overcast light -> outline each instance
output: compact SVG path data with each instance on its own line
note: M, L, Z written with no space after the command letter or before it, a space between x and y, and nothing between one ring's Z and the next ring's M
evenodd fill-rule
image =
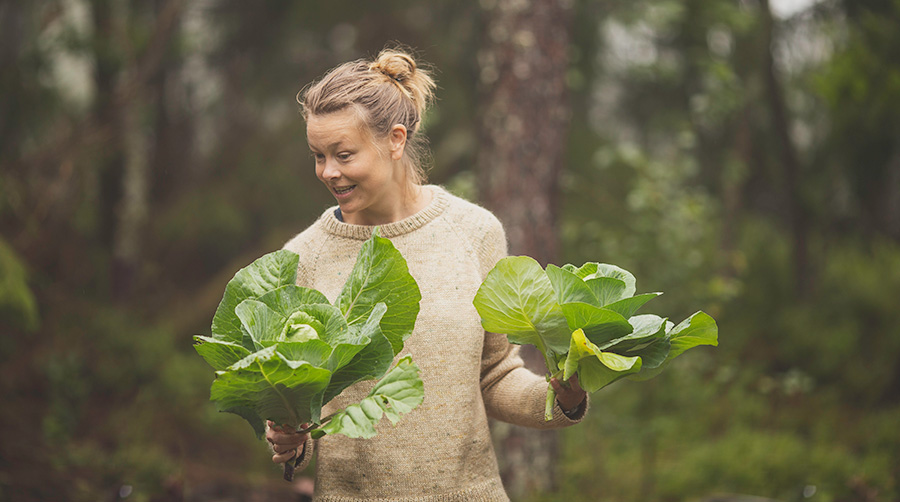
M774 14L782 18L789 17L805 9L818 2L818 0L770 0L770 5Z

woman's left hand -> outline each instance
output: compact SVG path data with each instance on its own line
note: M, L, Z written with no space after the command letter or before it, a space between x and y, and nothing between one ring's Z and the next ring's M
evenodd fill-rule
M584 401L586 397L586 393L579 385L577 374L575 374L566 382L561 382L555 378L551 378L550 383L557 395L557 400L561 408L567 413L571 413L577 410Z
M267 421L266 439L271 444L274 454L272 458L273 462L278 463L284 463L294 458L301 453L305 443L308 439L308 433L302 433L287 425L278 426L273 421ZM302 424L301 429L307 426L307 424Z

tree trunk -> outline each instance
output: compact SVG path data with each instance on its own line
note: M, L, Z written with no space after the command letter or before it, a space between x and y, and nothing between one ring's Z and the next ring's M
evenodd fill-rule
M887 234L896 241L900 241L900 141L895 141L895 149L887 167L888 172L886 178L884 204L885 209L882 214L884 219L884 227Z
M151 13L153 32L140 58L132 45L128 26L131 19L149 15L136 10L130 11L131 3L99 0L92 5L96 39L103 44L97 44L95 79L98 99L95 110L98 124L111 130L109 156L100 163L100 198L101 238L112 254L111 287L114 299L127 299L134 289L135 278L141 259L142 238L149 212L152 175L150 132L142 118L148 109L148 81L164 81L165 75L161 69L166 49L179 24L182 3L177 0L154 3Z
M565 79L567 64L569 11L568 2L561 0L499 0L488 12L488 39L479 57L484 93L481 146L478 165L482 179L483 199L505 223L512 253L527 253L543 264L558 258L557 217L558 181L566 145L566 127L569 117Z
M484 48L478 55L482 93L481 142L477 163L480 179L481 198L503 223L507 233L511 254L530 255L543 264L559 260L558 221L558 181L563 165L569 116L565 76L568 68L569 31L571 13L570 2L563 0L498 0L494 2L481 2L486 15ZM558 435L554 432L543 432L495 423L493 428L504 484L513 500L529 493L554 490L556 484L555 467L558 456ZM526 345L523 355L529 368L542 375L546 372L542 358L536 349Z
M26 38L25 32L27 7L18 2L8 2L0 6L0 64L4 70L0 82L0 90L8 98L0 101L0 158L5 160L0 166L5 168L7 164L6 159L19 158L20 141L22 126L17 119L25 112L18 101L7 96L22 96L25 84L22 72L17 66L23 43Z
M774 26L774 19L768 0L759 0L765 33L766 47L764 69L770 117L779 149L780 162L783 173L783 190L788 222L793 241L792 250L795 289L798 295L804 296L811 287L811 272L808 247L808 219L800 189L801 167L797 151L790 134L790 120L773 53L775 41Z
M719 182L722 205L722 226L720 242L720 250L725 259L719 272L729 278L736 278L739 272L736 268L735 253L738 247L738 241L737 229L740 224L742 214L744 207L744 192L747 175L743 172L755 163L753 147L750 104L746 104L743 109L736 125L734 140L734 157L727 161L735 165L726 164L722 169Z
M132 293L141 256L142 237L148 213L148 154L147 134L143 129L141 122L142 104L139 100L133 99L123 104L120 111L122 115L124 158L125 159L121 190L122 196L116 212L116 222L113 246L113 292L117 298L127 298Z
M121 190L124 161L120 148L121 140L118 114L114 99L116 92L117 80L121 67L120 57L115 48L115 43L117 31L113 5L109 0L99 0L90 4L94 30L94 72L95 100L93 113L95 122L106 126L111 132L104 156L97 161L99 192L99 203L97 208L99 219L98 234L105 249L112 249L116 225L115 214L117 204L121 197Z

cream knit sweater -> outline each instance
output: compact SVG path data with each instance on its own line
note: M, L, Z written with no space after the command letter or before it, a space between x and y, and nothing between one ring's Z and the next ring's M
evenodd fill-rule
M307 463L313 449L317 450L316 501L508 501L502 486L488 428L488 417L515 424L545 429L564 427L578 422L585 412L572 421L557 407L552 422L543 419L547 381L524 368L515 346L509 344L504 335L485 333L471 301L487 273L507 252L503 226L489 211L452 195L438 186L428 186L435 196L424 210L404 220L380 226L380 235L389 239L405 258L422 294L419 315L413 332L400 355L410 354L421 370L425 393L424 402L394 426L382 419L376 437L366 440L327 435L303 453ZM353 266L362 243L372 235L373 227L348 224L336 219L333 208L284 246L300 255L297 284L319 290L334 302ZM323 409L323 416L365 397L375 383L363 382L350 387Z

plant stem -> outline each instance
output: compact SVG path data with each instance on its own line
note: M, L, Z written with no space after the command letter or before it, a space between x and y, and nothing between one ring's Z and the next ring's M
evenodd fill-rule
M294 472L296 467L300 461L299 454L284 463L283 477L285 481L292 482L293 480Z
M287 481L291 482L293 479L294 472L301 460L301 453L305 451L306 445L303 445L303 450L298 451L294 458L290 459L284 463L283 478ZM333 418L334 414L332 414L322 419L320 424L309 424L307 427L298 429L298 432L305 433L309 433L314 430L319 428ZM311 439L307 439L308 442Z
M558 371L555 354L554 354L544 346L538 347L544 358L545 364L547 366L548 374L553 374Z
M556 397L556 393L552 386L548 386L547 395L545 405L545 416L544 414L545 421L551 421L553 417L553 409L555 405Z
M549 383L550 379L554 377L558 377L560 373L558 366L558 360L556 354L549 350L542 344L539 348L544 358L547 369L546 379ZM553 409L555 405L556 397L556 393L552 386L548 385L547 395L545 403L545 413L544 415L545 421L551 421L553 417Z

